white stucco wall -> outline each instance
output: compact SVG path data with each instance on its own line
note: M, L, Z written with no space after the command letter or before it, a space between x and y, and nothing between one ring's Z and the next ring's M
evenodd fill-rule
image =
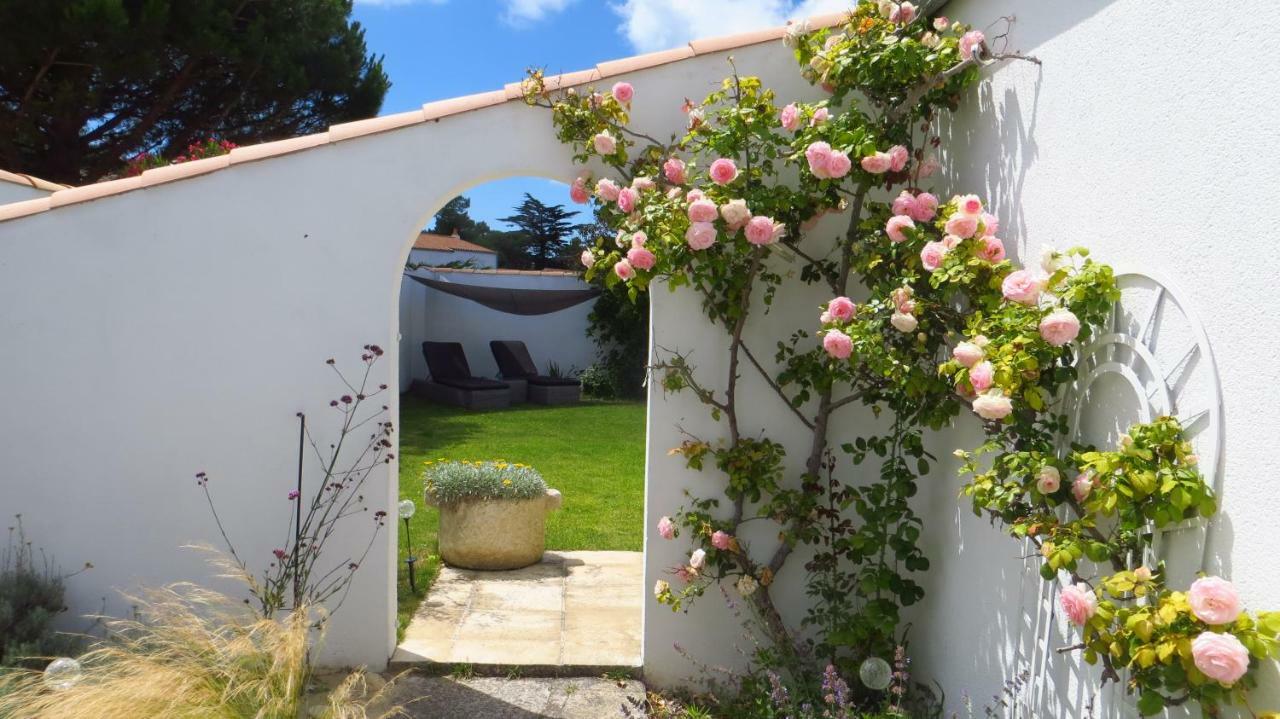
M442 266L451 263L471 262L471 266L478 268L497 268L497 254L490 253L460 250L435 250L413 249L410 253L408 261L415 264L423 264L437 266Z
M24 182L15 182L0 178L0 204L22 201L48 196L51 192Z
M402 391L408 390L413 380L424 380L428 374L421 347L423 341L462 342L473 375L496 378L498 369L489 345L492 340L523 340L540 371L546 373L550 362L555 362L564 371L585 369L596 357L596 346L586 335L588 318L595 299L550 314L526 316L505 313L406 279L401 288L400 319L401 344L400 385ZM464 284L525 289L568 290L588 289L588 285L574 275L552 274L501 274L420 270L410 272L423 277Z

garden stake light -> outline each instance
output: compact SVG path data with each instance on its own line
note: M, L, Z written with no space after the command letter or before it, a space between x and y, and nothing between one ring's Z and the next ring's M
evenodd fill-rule
M417 595L415 572L415 564L417 559L412 552L412 545L410 535L410 520L416 511L416 507L413 501L407 499L400 502L398 506L398 515L404 521L405 527L405 533L406 549L409 554L405 561L408 567L410 588L413 593Z

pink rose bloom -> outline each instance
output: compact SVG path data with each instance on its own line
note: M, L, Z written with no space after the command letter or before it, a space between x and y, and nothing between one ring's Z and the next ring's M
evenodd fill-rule
M790 103L783 108L780 114L780 124L786 131L794 132L798 129L800 122L800 111L794 103Z
M959 198L957 202L957 210L967 215L971 215L981 217L983 210L983 206L981 200L975 195L970 194Z
M963 366L971 368L983 359L984 355L984 351L975 343L965 341L960 343L953 349L952 356Z
M918 325L918 320L914 315L906 311L899 311L892 314L890 321L891 325L901 332L906 333L914 331Z
M631 235L631 247L643 247L646 243L648 238L646 233L642 231L637 231Z
M664 162L663 167L664 174L666 178L670 183L679 185L684 183L686 179L686 168L685 164L682 160L675 158L669 158Z
M971 404L974 412L984 419L991 420L997 420L1002 419L1012 412L1012 404L1009 398L1004 396L1000 390L991 390L976 397Z
M930 155L921 162L918 167L918 177L922 179L930 177L940 169L940 165L936 158Z
M629 213L634 210L640 194L633 188L625 188L620 190L617 200L618 207L622 212Z
M908 191L904 190L894 200L892 204L892 212L896 215L913 215L916 204L916 198Z
M733 160L725 158L719 158L712 163L710 167L709 172L711 179L718 184L723 185L733 181L737 177L738 171Z
M823 311L820 315L820 323L824 325L834 321L829 311Z
M860 165L864 171L873 174L881 174L888 171L892 164L892 159L888 153L878 152L860 159Z
M657 523L657 530L659 534L663 539L670 540L674 538L675 534L675 525L672 519L668 516L662 516Z
M1072 584L1062 589L1060 593L1060 603L1070 621L1077 626L1082 626L1093 616L1097 609L1097 599L1095 593L1089 590L1082 585Z
M1088 497L1093 487L1093 473L1090 470L1076 477L1072 484L1072 493L1077 502L1084 502Z
M753 216L746 225L745 234L748 241L755 245L766 245L771 244L781 238L785 233L785 228L781 224L775 223L773 219L765 216Z
M693 570L701 570L705 564L706 551L700 548L694 551L690 556L689 565Z
M583 250L580 256L580 260L584 267L590 268L594 265L596 260L591 250Z
M614 84L611 91L614 98L621 103L630 103L633 98L634 94L633 86L626 82L619 82Z
M913 289L908 286L903 286L895 289L890 293L890 298L895 307L900 311L910 313L914 305L911 298L913 297Z
M1061 485L1061 476L1059 471L1056 467L1050 466L1044 466L1039 472L1037 476L1037 489L1041 494L1048 495L1057 492Z
M642 247L632 247L627 253L627 260L632 267L641 270L650 270L654 267L656 260L655 255L650 251Z
M839 359L846 359L851 355L853 346L851 338L840 330L832 329L825 332L823 338L823 348L830 356Z
M830 117L830 113L828 109L824 107L816 109L810 121L810 126L815 127L826 123Z
M979 47L985 40L985 35L980 31L974 30L964 34L959 41L959 50L962 57L966 61L972 59L975 49Z
M852 319L856 312L856 306L854 302L847 297L842 296L831 299L828 303L826 308L831 318L846 322Z
M889 219L886 225L886 233L892 242L899 243L906 241L907 237L903 233L903 229L914 229L915 225L913 221L909 216L903 215L895 215Z
M953 249L958 246L964 241L960 238L949 234L943 236L942 243L949 249Z
M833 153L832 149L828 143L819 141L811 144L806 148L805 153L809 168L813 175L821 179L830 177L828 168Z
M944 16L939 16L933 20L933 27L938 31L945 31L949 25L949 20Z
M692 250L703 250L712 246L716 241L717 234L715 226L710 222L693 222L685 233L686 242Z
M940 268L949 249L942 242L936 241L929 241L922 249L920 255L923 267L929 272L933 272Z
M989 389L992 385L994 377L994 369L992 364L987 361L983 361L976 364L970 369L969 376L970 383L976 392L983 392Z
M833 179L837 179L846 176L851 169L852 162L846 153L841 151L833 151L828 161L827 168L828 176Z
M903 171L909 160L909 152L905 146L899 145L894 145L888 152L890 159L890 169L895 172Z
M615 153L616 149L616 139L611 136L608 132L603 132L594 136L593 141L593 145L597 153L604 155L611 155Z
M616 183L609 179L605 178L600 180L596 186L596 195L606 201L616 201L619 195L620 189Z
M1005 258L1006 254L1005 248L1002 240L993 236L985 236L980 239L981 246L978 249L978 255L983 259L993 263L1001 262Z
M574 181L570 188L570 197L572 201L578 204L586 204L589 200L589 194L585 186L585 181L580 178Z
M657 185L653 179L647 176L639 176L634 179L632 183L632 188L641 192L655 189Z
M684 566L675 567L671 572L676 578L683 582L688 583L694 579L697 575L697 572L690 567ZM657 591L659 587L655 586L655 594Z
M897 9L897 17L890 20L904 25L911 23L916 15L916 8L911 2L902 2Z
M997 217L984 211L980 216L982 223L982 234L985 236L994 236L999 228L999 221Z
M1208 677L1225 685L1232 685L1248 671L1250 658L1248 650L1233 634L1210 632L1202 632L1192 643L1192 656L1196 667Z
M977 230L978 220L976 217L958 212L952 215L947 221L944 227L945 232L956 236L962 239L967 239L973 236Z
M624 281L632 279L634 276L634 270L629 261L624 259L616 263L613 269L616 275Z
M718 216L718 209L714 202L708 199L697 199L690 204L688 208L688 216L691 221L696 223L707 222L713 222Z
M686 196L686 202L692 203L705 198L705 193L699 189L696 188L689 191Z
M1139 582L1146 582L1151 580L1152 576L1151 570L1145 566L1141 566L1134 570L1135 579Z
M1194 615L1199 619L1209 625L1223 625L1235 622L1242 610L1237 590L1232 583L1219 577L1204 577L1197 580L1192 584L1188 594L1188 600Z
M1080 323L1077 317L1070 311L1066 309L1057 309L1044 317L1039 324L1039 332L1043 339L1054 347L1061 347L1075 339L1080 331Z
M734 199L720 206L719 211L721 216L724 220L731 231L735 231L745 225L751 218L751 213L744 200L740 199Z
M1041 291L1040 282L1028 270L1017 270L1005 277L1002 283L1002 292L1005 299L1030 306L1038 302Z
M733 544L733 536L723 531L716 530L713 534L711 540L712 546L721 551L729 550Z
M907 213L917 222L927 222L933 219L936 215L938 204L938 198L934 195L927 192L916 195L913 210Z

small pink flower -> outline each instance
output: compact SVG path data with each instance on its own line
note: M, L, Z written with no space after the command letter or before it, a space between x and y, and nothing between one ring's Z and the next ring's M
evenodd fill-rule
M717 530L713 534L711 540L712 545L717 549L723 551L729 550L733 545L733 536L725 532Z
M1075 339L1080 332L1080 323L1077 317L1070 310L1064 309L1057 309L1045 316L1039 324L1039 333L1046 342L1055 347L1061 347Z
M825 107L819 107L814 113L810 120L810 126L815 127L826 123L830 117L830 111Z
M892 212L896 215L913 215L916 204L916 198L909 191L903 190L894 200L892 204Z
M983 259L992 263L1002 262L1006 255L1005 247L1001 239L991 236L985 236L980 239L980 245L978 248L978 255Z
M902 2L897 9L897 18L891 17L891 21L905 25L910 24L916 15L916 8L911 2Z
M617 148L617 142L615 138L607 132L603 132L593 136L593 145L597 153L604 155L611 155L615 153Z
M918 321L916 317L908 311L902 311L900 310L892 314L890 320L890 324L900 332L907 333L914 331L918 326Z
M964 241L960 238L949 234L943 236L942 243L949 249L953 249L959 246Z
M922 249L920 255L923 268L930 272L934 272L940 268L949 249L942 242L934 241L929 241Z
M652 190L656 188L656 182L651 178L647 176L637 176L633 181L631 186L636 190L642 192Z
M1152 572L1147 566L1141 566L1134 570L1135 580L1139 582L1146 582L1152 580Z
M610 202L617 200L620 190L619 186L610 179L606 178L600 180L596 186L596 195L603 200Z
M751 218L751 213L744 200L740 199L734 199L720 206L719 211L729 230L732 232L737 230L744 226Z
M1091 471L1087 471L1076 477L1072 484L1072 494L1077 502L1084 502L1090 494L1094 485L1094 475Z
M657 523L657 530L659 534L663 539L670 540L674 538L676 529L675 524L669 516L662 516Z
M940 168L940 164L936 158L931 155L925 158L918 166L918 178L923 179L928 178L937 172Z
M1200 671L1210 678L1225 685L1232 685L1247 673L1250 662L1250 656L1246 647L1233 634L1208 631L1200 634L1192 643L1192 654L1195 665Z
M842 151L833 151L828 161L827 168L827 173L830 178L834 179L838 179L848 174L852 166L852 162L846 153Z
M1061 475L1059 471L1055 466L1047 465L1041 468L1037 475L1037 490L1044 495L1049 495L1057 492L1061 485Z
M615 274L624 281L632 279L634 276L634 269L627 259L623 259L616 263L613 269Z
M877 152L873 154L860 159L860 165L864 171L873 174L881 174L888 171L891 168L893 161L888 153L881 152Z
M283 549L278 548L273 550L272 554L279 560L283 560L287 554Z
M733 160L726 158L719 158L712 163L709 169L709 173L712 180L717 184L724 185L734 180L738 176L738 171Z
M1000 390L991 390L976 397L971 404L974 412L984 419L991 420L1001 420L1012 412L1012 404L1010 399L1004 396Z
M666 179L673 184L684 184L686 179L686 165L682 160L675 158L669 158L664 162L663 169Z
M970 383L976 392L983 392L989 389L992 385L994 378L994 369L992 364L987 361L981 361L973 366L970 370L969 375Z
M983 206L981 200L975 195L970 194L959 198L957 202L957 210L962 213L980 217L983 211Z
M589 200L589 194L585 186L585 181L579 178L570 186L570 197L573 202L579 204L586 204Z
M1237 590L1232 583L1219 577L1201 577L1192 584L1188 594L1188 600L1194 615L1199 619L1209 625L1223 625L1235 622L1242 610Z
M685 238L687 243L692 250L703 250L709 248L716 242L717 234L715 226L710 222L693 222L686 232Z
M1078 626L1084 626L1097 610L1097 595L1082 585L1072 584L1062 589L1060 593L1060 603L1068 618L1072 623Z
M981 347L972 342L965 341L959 343L952 351L953 358L963 366L971 368L983 359L985 354Z
M646 244L648 239L646 233L642 231L637 231L631 235L631 247L642 247Z
M1005 299L1030 306L1038 302L1041 291L1040 281L1027 270L1017 270L1006 276L1002 283L1002 292Z
M650 251L642 247L632 247L627 253L627 260L630 265L636 269L643 270L650 270L654 267L656 260L655 255Z
M692 203L705 198L705 193L699 189L695 188L686 193L686 203Z
M580 257L581 262L584 267L591 268L595 263L595 258L590 249L586 250L583 250Z
M964 34L959 41L959 49L962 59L969 60L973 58L974 52L985 40L985 35L980 31L974 30Z
M718 209L714 202L708 199L697 199L690 204L688 208L688 216L691 221L696 223L703 222L713 222L718 216Z
M634 90L632 84L625 82L619 82L614 84L611 91L613 96L618 102L625 103L630 103L634 95Z
M773 219L765 216L753 216L746 225L745 234L748 241L755 245L766 245L771 244L781 238L785 233L785 227L779 223L775 223Z
M798 129L800 122L800 111L794 103L790 103L783 108L780 114L780 123L783 128L790 132L794 132Z
M936 215L938 204L938 198L934 195L927 192L916 195L913 210L908 213L916 222L927 222L933 219Z
M905 146L899 145L894 145L888 152L890 159L890 169L894 172L898 172L904 169L909 160L909 152Z
M832 319L846 322L852 319L856 312L856 306L854 302L847 297L842 296L831 299L828 303L826 309Z
M985 236L991 236L995 235L999 228L999 221L997 217L987 212L983 212L980 217L982 224L982 234Z
M973 236L977 230L978 220L976 217L957 212L948 219L944 227L945 232L956 236L962 239L967 239Z
M901 312L909 313L913 311L914 303L912 299L914 293L912 288L908 286L903 286L893 290L890 295L891 302Z
M839 330L832 329L825 332L823 338L823 348L830 356L839 359L846 359L851 355L853 346L852 339L847 335Z
M700 570L705 566L706 551L700 548L694 551L690 556L689 565L693 570Z
M892 242L899 243L906 241L908 239L903 232L904 229L915 229L914 221L908 216L904 215L895 215L888 220L886 224L886 233Z
M823 311L820 315L820 323L824 325L831 323L833 319L829 311Z
M617 200L618 208L625 213L630 213L634 210L640 194L634 188L625 188L620 190Z
M939 16L934 19L933 24L934 29L940 32L946 30L949 25L949 21L947 17L943 16Z

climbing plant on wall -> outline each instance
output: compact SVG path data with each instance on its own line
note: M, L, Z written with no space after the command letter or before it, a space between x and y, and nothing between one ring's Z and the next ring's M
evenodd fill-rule
M691 542L689 559L653 588L658 601L678 610L716 585L732 585L759 617L769 641L756 657L761 666L817 676L826 663L850 677L868 662L890 658L904 638L901 610L925 595L917 577L930 566L919 544L922 526L909 501L935 459L925 450L924 431L946 426L962 411L977 414L989 437L980 448L959 451L974 507L1041 549L1045 580L1071 577L1061 594L1064 611L1081 629L1080 652L1103 665L1103 681L1127 679L1145 713L1193 698L1207 709L1242 698L1258 660L1276 653L1280 614L1243 615L1229 583L1205 578L1186 592L1163 586L1160 566L1145 566L1153 530L1214 512L1214 502L1175 420L1166 418L1132 428L1121 448L1063 447L1068 428L1057 403L1075 376L1073 345L1088 340L1120 296L1111 270L1080 247L1048 252L1034 265L1019 268L1007 258L996 217L975 194L942 199L925 189L937 169L938 124L992 62L1036 59L992 50L983 32L919 12L911 3L861 1L835 28L792 27L787 36L804 77L827 92L817 103L789 102L735 69L715 93L683 107L688 131L665 142L628 126L635 88L621 81L607 91L553 90L537 70L524 83L527 102L551 110L558 135L578 161L608 168L603 177L584 171L570 189L574 201L600 200L600 217L615 233L581 254L590 274L637 297L655 281L696 293L706 318L727 335L724 383L712 386L688 355L656 347L652 371L665 390L695 395L723 430L718 436L692 437L673 450L689 467L723 477L718 492L693 496L658 522L658 534ZM740 383L746 372L758 373L810 437L799 477L785 470L787 449L741 412ZM811 323L768 348L749 344L747 326L795 282L825 287L831 297ZM800 627L787 626L774 603L776 577L800 555L813 604ZM869 407L885 422L861 437L831 436L832 417L854 404ZM740 538L745 523L762 519L777 523L777 540L769 546ZM808 231L829 213L848 223L835 240ZM875 705L883 696L866 686L859 701ZM832 694L814 689L818 703Z

